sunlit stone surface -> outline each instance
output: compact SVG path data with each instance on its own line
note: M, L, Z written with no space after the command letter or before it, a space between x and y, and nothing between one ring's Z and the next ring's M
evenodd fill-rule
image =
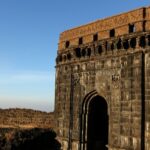
M55 118L57 118L55 124L56 130L58 134L58 138L62 144L62 150L108 150L150 150L150 7L146 8L142 8L125 13L101 20L96 21L92 23L68 30L60 34L58 49L58 55L56 59L56 88L55 111Z

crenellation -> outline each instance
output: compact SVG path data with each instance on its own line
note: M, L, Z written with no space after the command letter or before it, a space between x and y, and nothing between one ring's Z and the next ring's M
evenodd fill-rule
M60 41L66 41L66 39L71 39L77 37L81 37L89 34L96 33L98 31L104 31L109 29L110 30L114 28L129 24L130 23L141 21L143 20L143 8L141 8L130 12L118 15L104 19L93 22L89 24L85 25L69 30L65 31L66 32L61 33L60 37Z
M146 12L145 18L148 20L150 20L150 7L147 7Z
M97 32L98 36L98 40L102 40L105 39L110 38L110 32L113 28L115 31L115 36L119 36L129 34L129 25L133 25L135 26L133 31L131 32L142 32L143 30L148 31L149 31L149 18L147 17L145 18L144 15L144 11L142 10L147 9L146 14L148 17L149 13L149 8L140 8L142 9L138 9L132 12L127 13L109 18L101 20L82 26L75 28L71 30L68 30L62 33L60 37L59 48L61 51L65 49L66 48L65 45L66 41L70 40L70 46L76 46L78 45L78 41L80 37L83 37L83 43L86 43L93 42L93 37Z

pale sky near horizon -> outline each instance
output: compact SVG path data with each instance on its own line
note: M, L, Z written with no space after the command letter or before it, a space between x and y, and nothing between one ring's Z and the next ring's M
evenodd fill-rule
M125 12L145 6L150 6L150 0L73 0L26 0L0 0L0 108L14 108L18 107L35 109L45 111L53 111L54 107L55 79L55 60L57 52L57 45L59 37L60 32L93 21Z

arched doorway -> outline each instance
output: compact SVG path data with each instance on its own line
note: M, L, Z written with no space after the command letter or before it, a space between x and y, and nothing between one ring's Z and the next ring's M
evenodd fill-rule
M92 92L86 96L83 102L82 108L81 123L81 150L108 150L107 146L108 144L108 129L109 125L108 116L108 108L106 100L103 97L99 96L97 92L95 91Z
M106 144L107 145L108 143L108 121L107 108L107 104L105 100L101 97L100 96L96 96L90 101L89 106L88 113L87 130L87 150L107 150Z

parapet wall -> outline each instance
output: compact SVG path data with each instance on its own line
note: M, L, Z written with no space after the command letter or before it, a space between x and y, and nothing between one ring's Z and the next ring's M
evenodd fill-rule
M69 42L69 47L75 46L79 45L79 38L83 38L83 44L86 44L90 42L93 42L93 35L96 34L98 35L98 40L100 40L110 38L110 31L113 29L115 32L115 37L122 35L129 34L129 25L134 25L135 31L135 32L139 32L144 31L142 30L149 31L150 29L150 7L145 7L147 8L141 8L125 13L111 17L93 22L85 25L81 26L65 31L60 34L59 45L58 49L59 51L66 50L66 42Z

